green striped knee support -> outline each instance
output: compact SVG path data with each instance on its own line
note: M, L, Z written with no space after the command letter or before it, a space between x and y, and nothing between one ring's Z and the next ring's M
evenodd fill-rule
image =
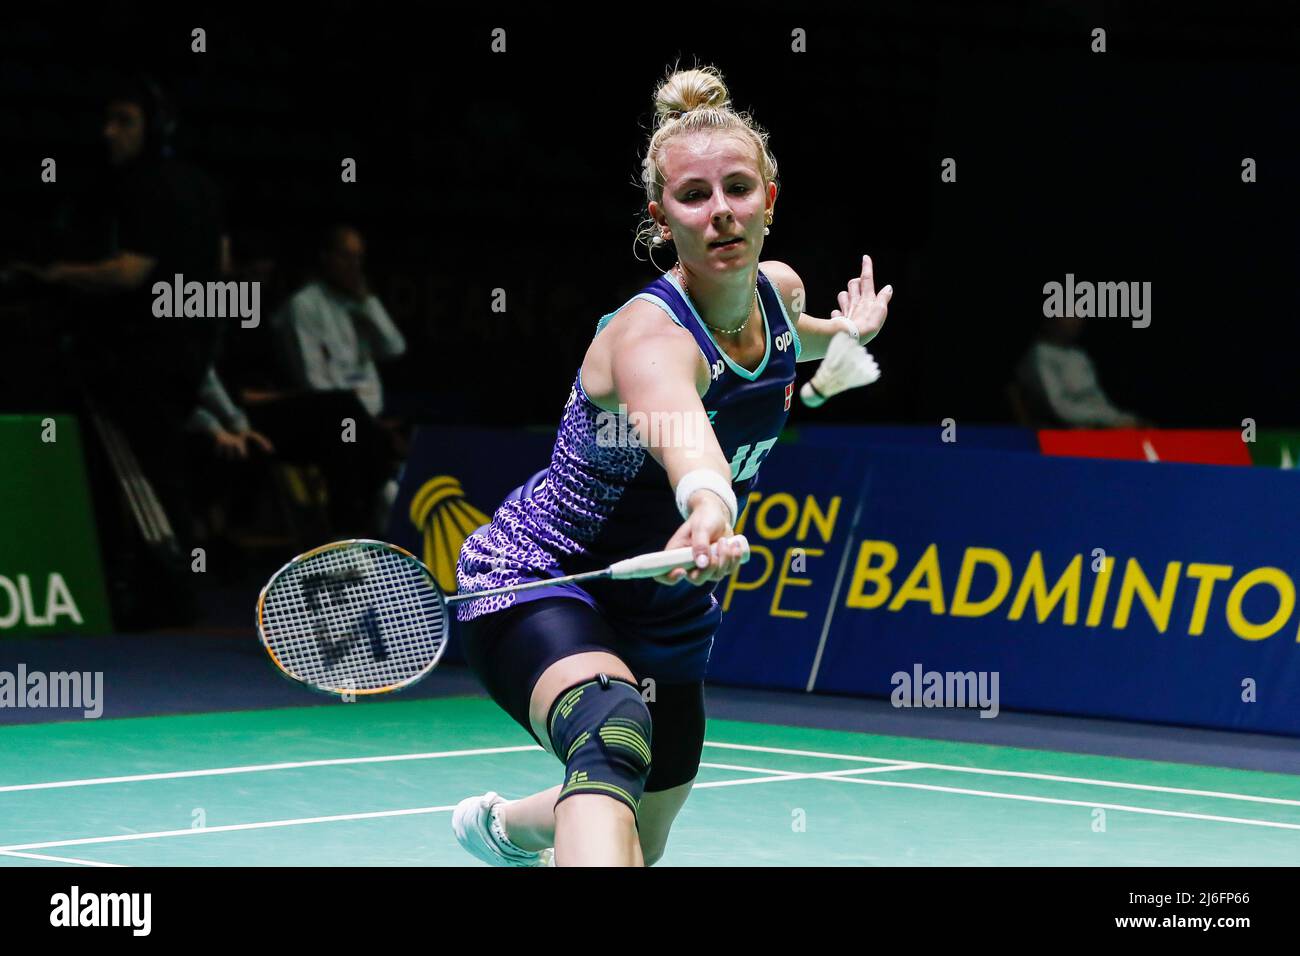
M548 734L555 753L566 765L566 778L557 802L579 793L602 794L624 802L636 815L650 770L652 725L650 714L638 688L625 680L600 674L597 678L580 683L561 693L553 703L547 722Z

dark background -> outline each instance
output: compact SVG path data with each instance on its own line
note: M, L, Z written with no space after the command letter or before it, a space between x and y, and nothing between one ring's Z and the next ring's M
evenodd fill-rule
M1245 416L1267 427L1297 423L1294 342L1299 15L1283 5L895 2L822 7L739 4L640 5L523 10L335 1L285 10L273 4L172 9L144 4L48 5L6 12L0 35L0 210L0 260L26 256L56 198L99 169L103 92L112 77L136 66L154 72L180 109L179 155L201 166L221 185L236 260L273 257L276 279L263 288L262 327L309 263L314 231L335 219L355 222L368 237L370 282L408 338L409 354L384 371L390 403L420 419L510 425L555 422L596 323L658 274L633 256L633 235L646 203L637 178L657 84L670 64L719 66L736 102L770 132L781 188L764 257L789 261L807 283L810 313L826 317L866 251L874 257L878 283L896 286L887 327L871 347L885 372L880 383L812 413L797 406L791 421L1010 421L1003 387L1040 321L1045 281L1151 281L1152 326L1134 330L1126 319L1093 320L1084 340L1114 401L1168 426L1238 427ZM229 334L222 375L235 384L267 340L237 327ZM39 184L40 158L59 158L59 184ZM357 158L359 183L339 183L341 157ZM206 28L208 53L189 53L192 27ZM1241 159L1256 158L1259 182L1241 183ZM1107 53L1090 53L1092 28L1107 29ZM957 159L957 183L940 183L942 158ZM491 289L507 290L507 314L490 311ZM808 30L807 53L790 52L793 28ZM506 29L507 53L490 52L492 28Z

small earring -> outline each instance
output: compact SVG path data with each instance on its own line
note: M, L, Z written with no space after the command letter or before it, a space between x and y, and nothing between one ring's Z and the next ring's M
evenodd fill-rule
M770 235L770 231L772 231L766 225L763 230L763 235L766 236Z
M652 243L652 244L648 251L649 258L652 264L662 273L666 273L667 270L659 266L658 264L654 259L654 253L655 249L660 247L661 244Z

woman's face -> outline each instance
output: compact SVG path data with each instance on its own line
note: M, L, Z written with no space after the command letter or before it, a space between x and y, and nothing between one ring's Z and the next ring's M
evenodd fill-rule
M774 204L776 185L762 181L753 147L736 136L704 131L677 137L663 150L662 165L665 181L662 204L650 202L649 213L662 225L667 224L679 258L696 272L746 271L757 263L762 246L765 210ZM723 245L729 238L740 240Z

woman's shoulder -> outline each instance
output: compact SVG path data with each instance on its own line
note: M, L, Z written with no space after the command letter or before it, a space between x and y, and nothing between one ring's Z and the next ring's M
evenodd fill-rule
M706 389L709 380L708 361L693 335L652 300L639 298L631 300L610 316L588 352L588 361L594 358L601 367L612 372L614 361L641 360L657 364L665 358L671 363L694 363L696 384Z
M653 334L678 329L685 331L667 304L661 298L642 292L625 302L623 306L606 316L607 324L616 324L621 332L629 332L639 335Z
M803 308L797 308L796 291L803 289L803 282L793 268L784 262L776 260L767 260L759 263L759 270L773 285L790 315L797 317Z
M606 335L609 347L622 349L632 347L646 340L662 337L681 343L682 348L694 345L694 338L686 328L663 306L656 301L645 297L638 297L630 300L615 312L607 316L608 321L602 324L600 331Z

